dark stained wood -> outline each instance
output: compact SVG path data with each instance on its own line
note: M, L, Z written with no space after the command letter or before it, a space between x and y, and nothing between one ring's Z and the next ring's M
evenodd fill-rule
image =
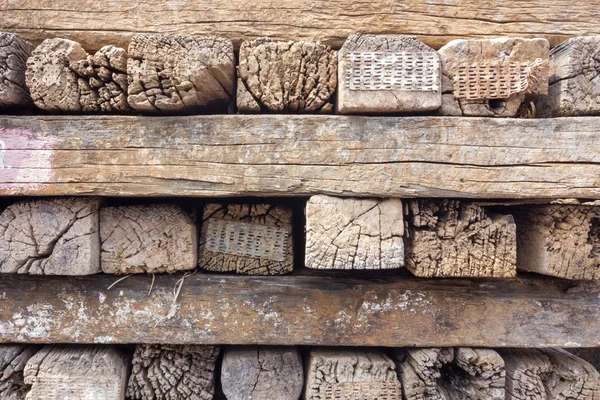
M508 280L416 279L394 274L358 275L372 278L345 278L338 274L295 275L276 277L255 277L196 273L185 278L177 303L173 308L173 290L181 275L158 275L150 296L151 276L132 276L107 289L117 279L113 276L101 275L69 278L48 276L3 275L0 280L0 342L59 343L63 342L98 343L227 344L384 346L563 347L600 347L600 287L597 283L533 278L521 278Z
M248 115L223 115L219 116L157 117L113 116L0 116L0 142L7 148L0 154L4 168L0 170L0 195L196 196L201 197L236 196L304 196L312 194L327 194L348 196L500 198L600 198L600 119L591 117L528 120L483 118Z

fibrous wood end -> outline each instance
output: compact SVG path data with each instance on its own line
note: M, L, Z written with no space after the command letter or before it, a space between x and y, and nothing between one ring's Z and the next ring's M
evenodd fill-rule
M24 400L29 388L24 382L23 372L26 364L31 357L39 350L38 346L23 344L15 344L13 345L0 345L0 398L4 400Z
M239 111L250 112L270 111L275 112L316 112L326 108L336 88L337 82L337 59L336 52L318 43L300 41L280 42L265 38L255 40L242 42L239 53L237 106Z
M0 215L0 273L21 273L55 275L87 275L100 272L100 247L98 210L100 206L100 199L64 197L51 199L27 200L15 203L6 208Z
M5 32L0 32L0 108L9 107L26 106L32 103L28 88L25 83L25 75L27 60L34 48L32 44L22 38L17 34Z
M306 206L306 241L305 264L307 268L326 269L382 269L401 268L404 264L404 225L402 213L402 202L398 199L389 199L385 200L341 198L321 195L311 197Z
M298 400L302 393L304 378L302 362L299 350L294 347L260 346L248 346L246 347L231 347L226 349L223 358L221 373L221 382L223 391L228 400L265 399L292 400Z
M477 204L455 200L409 200L406 207L407 242L406 260L408 269L417 276L431 277L436 276L459 277L514 277L516 273L516 227L512 215L488 214L485 209Z
M116 274L176 272L194 269L197 264L197 233L195 223L180 206L164 204L162 205L148 205L109 207L100 209L100 222L101 256L102 268L105 273Z
M133 358L133 365L127 388L127 398L133 400L152 400L175 399L208 400L213 399L215 381L214 377L215 371L215 362L219 353L219 346L190 345L186 346L168 345L137 345Z
M129 83L128 94L129 105L137 111L155 113L226 112L233 96L235 76L234 56L232 42L228 39L216 37L203 37L188 35L173 35L141 34L133 36L128 49L129 55L127 66Z
M87 54L80 44L70 40L57 38L44 40L33 52L27 63L26 82L36 107L50 111L77 112L125 112L130 110L126 97L127 89L126 63L127 55L124 49L113 46L105 46L93 55Z
M223 204L212 203L205 205L199 245L199 267L210 271L231 272L253 275L279 275L291 272L293 267L292 211L284 207L264 204Z

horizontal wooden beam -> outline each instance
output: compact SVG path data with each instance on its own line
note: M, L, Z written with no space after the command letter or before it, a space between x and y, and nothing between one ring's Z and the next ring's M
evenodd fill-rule
M255 115L214 115L167 117L120 116L0 116L0 195L196 196L201 197L237 196L303 196L320 193L347 196L407 197L516 198L600 198L600 119L592 117L545 119L492 119L482 118Z
M181 275L157 275L150 295L151 275L132 276L107 289L117 278L104 275L71 278L4 275L0 281L0 342L151 343L248 344L282 345L411 346L556 347L600 347L600 285L589 282L574 282L546 279L487 280L422 280L391 274L370 275L351 279L336 275L266 277L196 274L185 277L177 302L173 306L173 290Z
M356 2L351 0L296 2L292 0L243 0L232 2L228 0L183 0L172 4L154 0L142 2L127 0L112 2L108 8L102 3L89 0L76 1L60 0L41 2L34 0L0 0L0 30L14 31L37 43L48 37L62 37L78 41L90 50L96 50L107 43L125 47L134 32L177 33L226 36L236 41L264 36L287 40L316 39L339 48L347 36L357 32L416 35L431 46L439 48L453 38L507 36L547 37L554 45L569 36L600 34L600 27L597 22L600 15L597 0L558 0L551 2L540 0L499 2L488 0L457 0L450 2L446 0L405 0L401 1L377 0Z

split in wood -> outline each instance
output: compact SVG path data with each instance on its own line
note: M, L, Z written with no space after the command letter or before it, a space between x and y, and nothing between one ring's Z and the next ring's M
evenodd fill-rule
M14 107L29 106L32 102L28 89L25 83L25 73L27 66L27 60L34 49L33 45L16 34L5 32L0 32L0 109L5 108Z
M293 268L292 211L284 207L264 204L226 204L208 203L204 208L199 247L199 267L208 271L229 272L253 275L279 275L291 272Z

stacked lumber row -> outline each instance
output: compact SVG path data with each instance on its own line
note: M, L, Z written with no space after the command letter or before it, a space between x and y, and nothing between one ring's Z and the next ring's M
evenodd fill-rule
M437 51L411 36L358 34L350 36L338 52L320 43L304 41L279 42L264 38L242 42L237 66L232 42L227 38L184 35L139 34L133 36L127 50L111 45L104 46L94 54L88 54L79 43L66 39L46 39L36 48L16 34L0 32L0 107L31 106L52 112L169 113L227 113L235 101L238 112L332 113L351 114L436 112L440 115L466 116L515 117L594 115L600 113L600 91L598 54L600 50L600 36L571 38L550 51L547 39L506 38L452 41Z
M257 346L226 347L219 359L219 346L204 346L136 345L132 355L130 349L111 346L35 345L0 345L0 397L11 400L76 399L117 400L122 399L202 399L225 398L229 400L263 399L296 400L303 398L309 400L360 399L371 400L433 400L453 399L476 400L517 400L554 399L595 400L600 398L600 376L590 363L564 350L556 349L497 350L462 347L454 348L422 348L381 350L374 348L314 348L302 354L298 348Z
M480 277L515 278L518 269L569 279L600 279L600 207L597 203L526 205L511 206L445 199L370 199L346 198L318 195L310 198L306 206L306 243L296 247L305 247L305 266L312 269L373 270L408 268L414 275L424 277ZM59 275L87 275L102 272L110 274L171 273L197 269L255 275L280 275L292 272L294 265L294 232L304 232L304 226L299 226L293 209L283 204L205 202L199 212L194 205L156 204L104 206L101 198L61 197L18 201L5 208L0 215L0 273Z

